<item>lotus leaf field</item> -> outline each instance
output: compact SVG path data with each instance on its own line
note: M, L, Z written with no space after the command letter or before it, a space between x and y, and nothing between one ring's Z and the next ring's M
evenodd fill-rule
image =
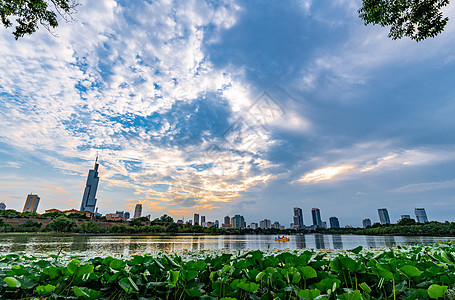
M415 246L376 250L367 250L360 247L347 251L243 251L230 252L216 251L189 252L165 254L134 255L126 258L106 256L100 257L86 257L67 254L32 255L28 254L8 254L0 256L0 298L5 299L189 299L455 299L455 246L441 244L433 246Z

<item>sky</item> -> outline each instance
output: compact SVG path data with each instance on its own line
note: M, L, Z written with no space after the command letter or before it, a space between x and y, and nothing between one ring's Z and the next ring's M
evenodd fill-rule
M377 208L387 208L393 223L403 214L414 215L414 207L424 207L430 220L455 221L455 39L455 8L451 4L443 11L450 19L445 31L438 36L418 43L406 38L395 41L387 37L388 28L365 26L358 16L361 0L241 1L147 1L81 0L74 22L62 22L52 35L42 27L33 35L15 41L10 29L0 28L0 199L8 208L22 210L27 193L35 193L41 197L38 213L50 208L79 209L88 172L99 154L100 176L96 205L103 214L121 210L133 212L137 203L143 203L143 214L151 214L152 218L167 214L175 218L189 220L196 211L212 221L237 214L243 215L247 224L266 218L290 226L294 207L302 207L305 225L311 225L311 207L320 208L323 222L336 215L342 225L360 226L363 218L379 221Z

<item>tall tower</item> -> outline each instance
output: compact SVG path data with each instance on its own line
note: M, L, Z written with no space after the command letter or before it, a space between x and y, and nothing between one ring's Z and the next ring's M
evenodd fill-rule
M93 171L89 169L89 173L87 179L86 185L83 196L80 210L83 211L89 211L93 213L95 212L96 202L97 201L96 196L97 189L99 181L98 170L99 164L97 163L98 157L97 155Z
M340 228L339 219L336 217L330 217L329 220L330 224L330 228Z
M134 214L134 219L141 218L142 210L142 204L136 204Z
M303 220L303 216L302 209L300 208L295 207L294 210L294 215L293 220L294 228L303 228L304 226Z
M36 212L40 199L39 195L29 194L26 199L25 206L24 204L23 212Z
M195 213L194 216L194 222L193 222L195 226L196 224L200 225L199 222L199 214Z
M313 225L319 228L322 228L322 222L319 208L312 208L312 213Z
M390 220L388 212L386 208L382 208L384 209L378 209L378 211L380 222L382 225L386 224L390 224Z
M427 215L425 209L423 208L415 208L415 215L418 223L427 223L428 221Z

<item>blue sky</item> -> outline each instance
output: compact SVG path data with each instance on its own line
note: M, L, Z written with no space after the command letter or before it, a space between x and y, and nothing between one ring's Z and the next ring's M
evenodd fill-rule
M10 30L0 30L0 199L10 208L21 210L27 194L33 192L41 196L39 210L79 208L88 169L92 167L96 154L100 154L99 210L103 213L134 209L136 203L144 203L144 213L156 217L166 213L176 218L190 219L194 211L207 216L208 220L222 219L225 215L243 214L248 224L266 218L290 226L294 206L303 208L305 225L311 223L310 208L319 207L324 220L337 215L342 225L360 226L363 217L378 221L377 209L387 207L393 222L403 214L413 214L414 207L425 207L430 220L453 221L455 194L455 77L455 24L451 20L441 36L418 43L406 39L394 41L387 38L388 28L364 26L357 13L361 1L349 0L319 1L213 1L81 1L75 21L56 28L56 38L42 28L34 35L15 41ZM451 5L445 12L452 20L455 12Z

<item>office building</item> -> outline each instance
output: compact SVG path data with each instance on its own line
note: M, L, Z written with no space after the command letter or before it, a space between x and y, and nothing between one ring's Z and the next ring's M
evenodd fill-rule
M26 199L25 206L24 204L23 212L36 212L40 199L39 195L29 194Z
M219 228L219 220L215 220L214 225L214 227Z
M201 216L201 224L205 223L206 221L206 217L205 216Z
M382 225L386 224L390 224L390 220L388 212L386 208L382 208L384 209L378 209L378 211L380 222Z
M116 213L119 217L123 219L124 217L124 211L116 211Z
M224 224L229 225L230 225L230 218L228 215L224 217Z
M134 219L141 218L142 212L142 204L138 203L140 204L136 204L134 214Z
M277 222L274 222L271 226L271 228L276 229L280 229L281 226L279 222L275 221Z
M124 218L125 220L129 220L130 218L130 213L128 212L124 212Z
M89 171L85 188L82 200L80 211L89 211L93 213L95 212L96 202L97 202L96 195L97 190L99 181L98 170L99 164L97 163L98 157L97 157L95 161L94 169Z
M339 221L337 217L331 217L329 218L330 228L340 228L340 226Z
M423 208L415 208L415 213L416 219L418 223L427 223L428 221L427 215L425 209Z
M199 225L200 224L199 219L199 214L195 213L194 216L194 225L198 224Z
M401 219L411 219L411 216L409 215L401 215Z
M260 223L259 227L263 229L270 229L271 227L271 220L265 219L263 220L261 220Z
M5 210L6 208L6 204L2 202L0 202L0 210Z
M239 215L235 215L235 216L231 218L231 227L234 228L244 228L245 226L245 221L243 216Z
M319 208L312 208L312 216L313 224L315 227L322 228L322 222Z
M371 220L369 219L364 219L362 222L363 228L366 228L367 226L371 226L372 224Z
M293 224L293 228L302 228L304 227L303 216L302 209L300 208L295 207L294 209Z
M250 229L257 229L259 227L258 223L253 222L253 223L250 224Z

